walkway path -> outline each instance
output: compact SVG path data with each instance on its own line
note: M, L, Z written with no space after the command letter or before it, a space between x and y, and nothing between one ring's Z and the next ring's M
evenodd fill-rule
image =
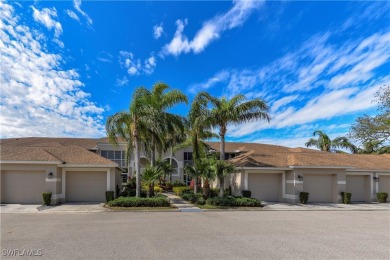
M171 204L176 207L182 212L201 212L204 211L194 205L184 200L177 196L172 193L162 193L167 196Z

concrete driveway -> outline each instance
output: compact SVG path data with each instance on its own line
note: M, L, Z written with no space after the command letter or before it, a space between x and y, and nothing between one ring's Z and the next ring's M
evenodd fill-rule
M104 208L104 203L97 203L81 202L73 203L70 202L54 206L31 205L13 204L1 204L0 209L2 213L40 213L38 214L47 213L82 213L101 212L108 211L108 209Z

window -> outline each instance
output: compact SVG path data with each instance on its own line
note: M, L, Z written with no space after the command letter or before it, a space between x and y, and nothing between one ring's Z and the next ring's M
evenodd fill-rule
M184 152L184 161L192 161L192 152Z
M110 160L116 163L122 168L127 168L126 157L126 152L124 151L116 151L106 150L102 150L100 154L101 156Z

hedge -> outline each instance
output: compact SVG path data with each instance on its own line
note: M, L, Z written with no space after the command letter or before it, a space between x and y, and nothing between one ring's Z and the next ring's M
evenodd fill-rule
M386 192L378 192L377 194L377 198L379 203L386 203L388 197L388 193Z
M342 202L345 204L350 204L352 194L347 192L341 192Z
M219 197L209 198L205 201L207 205L220 206L236 206L253 207L257 207L261 206L261 202L259 200L252 198L248 198L238 197L238 198L230 196L227 196L223 197Z
M183 186L179 187L173 187L173 189L172 189L174 193L178 196L182 196L183 192L187 191L191 191L191 188L187 186Z
M171 205L165 197L157 196L159 197L147 198L127 197L120 197L116 199L109 202L108 205L111 207L168 207Z
M52 205L51 204L52 192L44 192L43 194L42 192L43 205L48 206Z
M308 202L309 194L308 192L300 192L299 197L300 201L302 204L306 204Z
M106 203L110 202L110 201L114 200L114 192L112 191L106 191L105 195L106 199Z

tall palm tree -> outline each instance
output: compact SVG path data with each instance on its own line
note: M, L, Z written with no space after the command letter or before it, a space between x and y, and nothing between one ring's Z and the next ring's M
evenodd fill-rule
M184 123L185 119L181 116L170 113L167 110L178 104L183 103L187 103L188 101L187 97L179 90L174 90L166 91L170 88L167 84L159 82L155 84L150 92L149 99L146 101L148 105L158 112L153 119L155 122L151 129L151 133L157 133L157 137L152 135L150 139L151 155L151 160L152 166L155 162L156 158L156 152L161 153L167 150L167 142L166 138L168 133L171 133L175 131L184 132Z
M110 143L118 144L118 139L123 139L127 144L127 162L134 151L136 178L136 196L141 197L141 184L140 161L141 142L145 140L145 134L149 128L150 129L153 124L152 118L156 116L157 111L147 105L148 96L150 92L146 89L140 86L134 93L130 105L129 112L119 112L109 117L106 122L106 130Z
M341 153L339 152L343 152L337 149L346 149L351 151L351 153L357 153L358 151L357 147L350 142L347 137L338 137L332 140L331 140L329 136L322 131L320 130L316 130L313 134L313 136L319 135L317 139L312 138L308 140L309 141L305 143L306 148L307 147L315 146L322 151L331 152Z
M268 113L268 106L263 100L259 99L255 99L246 101L245 96L240 94L233 97L230 100L223 97L221 99L211 96L207 93L203 92L199 94L204 97L206 100L210 101L213 107L209 115L209 121L213 127L219 127L220 145L220 159L225 161L225 136L227 132L227 128L229 124L238 124L252 121L261 119L262 120L270 121L270 117Z
M181 144L177 147L178 149L183 148L190 146L192 147L192 159L195 171L196 171L196 162L201 158L205 158L208 146L204 141L217 136L211 131L211 126L209 122L210 116L209 110L207 108L207 104L208 100L200 92L195 98L191 104L191 107L188 116L189 121L186 129L187 139ZM195 186L194 193L197 193L197 178L195 178Z

